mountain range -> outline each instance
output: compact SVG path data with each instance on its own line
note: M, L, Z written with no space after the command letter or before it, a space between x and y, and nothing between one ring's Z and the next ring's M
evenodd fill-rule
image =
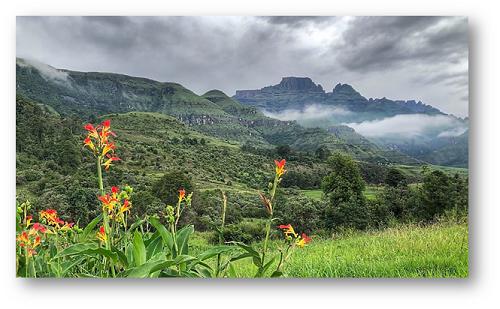
M254 90L237 90L233 98L243 104L256 107L266 115L281 120L294 120L306 127L320 127L335 132L340 124L348 126L374 143L382 147L401 152L418 159L429 163L464 167L468 165L468 119L463 119L447 114L432 106L415 100L391 100L387 98L365 98L349 84L336 83L331 92L326 92L321 85L314 83L309 77L284 77L279 84Z
M312 153L320 147L326 147L332 151L340 151L350 154L358 160L375 163L420 164L426 162L437 164L460 166L467 166L467 129L457 133L440 135L441 131L410 136L371 136L363 131L363 125L398 117L418 115L448 119L454 124L446 128L452 133L456 122L466 128L466 121L444 113L438 109L420 102L412 101L395 101L387 99L366 99L349 84L337 84L331 92L325 92L322 86L314 83L310 78L286 77L277 85L265 87L259 90L238 90L233 98L218 90L212 90L202 95L198 95L177 83L165 82L113 73L82 72L58 69L42 63L16 58L16 88L17 94L40 103L50 110L63 116L75 115L81 118L88 119L108 114L135 112L152 112L172 116L192 130L218 138L225 142L243 145L247 144L257 148L271 149L279 145L288 145L293 149Z

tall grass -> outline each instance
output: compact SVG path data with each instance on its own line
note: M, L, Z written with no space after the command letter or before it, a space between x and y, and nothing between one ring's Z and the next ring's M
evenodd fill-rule
M413 226L404 226L377 232L357 233L329 239L316 239L308 246L307 250L298 250L294 252L286 266L285 272L288 277L361 278L365 277L400 278L466 278L468 274L468 226L464 224L452 224L443 223L425 227ZM252 277L256 270L249 260L243 260L238 262L236 277ZM276 246L277 241L273 241L271 245Z

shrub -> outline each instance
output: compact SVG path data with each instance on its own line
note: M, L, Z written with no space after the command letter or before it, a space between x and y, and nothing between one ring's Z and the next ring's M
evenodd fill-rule
M185 172L181 171L176 171L167 173L158 181L154 185L152 189L152 193L164 203L162 204L173 205L176 203L176 193L179 188L183 188L187 191L192 192L194 188L191 179L187 176Z

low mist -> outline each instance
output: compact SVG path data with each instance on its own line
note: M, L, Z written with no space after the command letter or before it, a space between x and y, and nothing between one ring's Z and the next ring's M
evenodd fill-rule
M262 111L266 116L284 121L292 121L294 120L299 121L322 120L330 118L337 116L345 116L353 113L340 107L334 107L322 105L313 104L308 106L301 110L295 109L289 109L278 112Z
M359 133L367 137L376 138L394 137L401 138L407 138L423 136L442 137L452 137L462 135L467 129L467 125L455 118L450 116L440 115L408 114L406 115L398 115L380 120L368 121L357 123L346 123L344 124L354 129Z

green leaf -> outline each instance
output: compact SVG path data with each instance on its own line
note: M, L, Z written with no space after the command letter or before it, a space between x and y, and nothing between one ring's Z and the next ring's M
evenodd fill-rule
M265 264L262 268L262 274L264 274L269 268L273 263L274 262L275 262L278 257L277 255L275 256Z
M156 238L161 237L159 232L157 231L156 231L146 239L144 241L145 246L148 247L152 241L156 240Z
M253 257L254 257L254 255L247 252L246 252L244 253L243 253L237 256L231 258L230 260L231 262L246 258Z
M65 277L68 272L75 266L82 263L86 258L87 257L80 257L80 258L67 261L61 264L62 271L61 271L60 275L63 277Z
M149 276L153 271L154 270L152 270L154 266L163 263L159 261L150 261L152 262L145 263L141 265L131 269L127 272L126 277L133 278L145 278Z
M193 225L189 225L184 227L176 233L177 235L176 239L178 248L179 248L179 253L177 254L181 254L185 255L188 254L188 247L189 239L190 235L194 232L194 227Z
M102 248L97 245L93 243L78 243L67 248L63 250L54 256L51 260L67 256L79 255L96 256L102 256L107 257L113 260L113 262L118 262L118 256L115 252Z
M198 257L198 259L202 261L210 258L222 253L228 252L234 250L235 248L231 246L223 245L219 245L221 246L216 246L209 249L201 253Z
M89 235L93 232L97 224L101 221L102 217L102 214L100 214L89 223L84 229L80 237L80 241L84 241L84 240L88 239Z
M159 233L162 238L163 242L166 247L170 249L171 253L173 251L172 249L174 245L173 241L173 237L171 233L168 231L164 225L160 223L158 219L152 216L149 220L151 224Z
M237 277L236 271L233 265L234 264L229 264L228 269L229 276L235 278Z
M119 260L124 267L125 268L127 268L129 266L129 262L127 257L125 253L122 252L122 251L115 247L113 247L112 246L111 251L117 254Z
M273 272L271 276L273 278L280 277L284 274L280 271L277 270Z
M251 246L245 244L240 242L230 242L234 244L235 244L246 251L247 251L248 255L249 256L240 256L240 258L239 259L247 257L252 257L253 263L259 268L263 267L262 266L260 254Z
M148 220L144 219L140 219L142 220L139 220L135 222L130 226L129 231L134 231L134 230Z
M147 254L147 258L148 260L156 254L163 251L163 245L162 238L158 235L156 238L149 242L146 249Z
M133 243L133 251L134 261L136 266L140 266L146 262L146 249L141 235L137 230L134 232Z

